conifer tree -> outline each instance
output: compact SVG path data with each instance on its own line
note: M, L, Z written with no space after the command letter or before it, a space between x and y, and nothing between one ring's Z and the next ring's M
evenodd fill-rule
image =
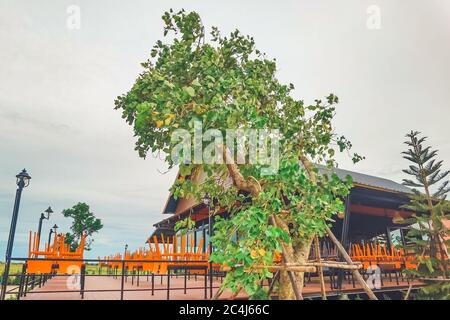
M446 240L450 234L443 221L450 218L450 203L446 200L447 194L450 190L449 181L445 179L449 176L450 172L442 170L443 161L437 161L437 150L432 150L430 146L424 146L427 137L421 136L420 132L412 131L406 136L408 140L404 143L409 147L407 151L402 152L404 158L413 163L404 172L413 178L403 180L404 185L412 188L411 202L403 207L416 213L412 218L406 219L404 223L410 224L411 228L407 236L409 242L406 247L407 251L413 254L417 265L417 269L410 269L406 272L411 276L423 279L433 279L418 293L417 298L450 299L450 283L444 279L448 279L448 248L450 241Z

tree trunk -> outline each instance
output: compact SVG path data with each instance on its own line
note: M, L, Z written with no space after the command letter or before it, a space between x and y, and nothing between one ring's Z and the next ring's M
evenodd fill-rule
M291 284L290 279L286 270L281 270L280 272L279 291L278 289L279 299L282 300L295 300L295 297L293 289ZM300 278L297 278L297 282L298 280Z
M309 239L302 239L302 241L298 241L301 239L291 239L291 244L287 245L290 249L292 256L293 256L291 260L297 263L302 264L307 263L312 243L314 237L310 237ZM280 300L293 300L295 297L293 289L287 271L282 271L280 274L280 281L279 296ZM311 181L316 182L316 178L315 174L313 170L313 165L305 155L299 154L299 159L302 163ZM296 272L296 279L298 287L302 293L303 290L304 282L304 272ZM283 220L281 224L278 221L282 219L277 219L279 226L289 233L288 224ZM297 242L300 242L293 247L292 244Z
M295 300L294 292L287 271L283 270L280 273L279 298L281 300ZM308 240L306 243L293 249L293 253L292 260L299 264L304 264L308 261L312 240ZM297 284L302 293L304 283L304 272L295 272Z
M296 262L300 264L304 264L308 262L308 260L310 253L313 238L312 237L308 239L307 239L300 245L294 248L294 257ZM303 292L304 282L304 273L297 272L296 274L297 278L297 282L299 287Z
M244 178L239 169L238 165L236 165L228 149L225 145L220 145L218 151L222 153L223 159L235 186L239 189L245 191L250 192L252 196L257 196L262 190L260 183L253 177ZM294 247L291 245L300 239L291 239L291 243L287 244L284 244L284 253L289 260L289 261L301 264L307 263L313 239L312 236ZM294 300L295 296L293 288L291 284L291 278L286 270L281 270L280 275L279 298L282 300ZM312 169L313 166L306 156L301 155L300 158L311 180L315 182L316 178ZM297 284L301 294L304 283L304 272L295 272ZM289 234L288 224L280 217L274 216L276 223Z

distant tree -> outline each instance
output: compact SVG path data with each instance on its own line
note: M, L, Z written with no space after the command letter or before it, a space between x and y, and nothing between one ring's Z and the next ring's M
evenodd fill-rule
M95 217L94 213L90 212L90 208L88 204L84 203L78 203L71 208L66 209L62 211L63 216L69 218L74 219L70 228L71 232L66 233L66 244L70 245L71 249L74 250L78 247L82 234L85 233L87 236L85 247L86 250L90 250L90 247L93 241L92 235L104 227L102 226L101 220Z
M407 235L409 242L406 249L414 254L418 267L414 270L406 270L410 275L424 279L436 279L420 291L416 298L445 299L450 299L450 283L436 280L448 278L448 247L450 243L448 237L450 233L448 228L443 224L443 220L449 219L450 203L446 200L446 196L450 189L449 181L444 179L449 175L450 171L441 171L443 161L436 161L437 150L432 150L430 146L424 146L427 137L421 137L419 132L412 131L406 136L409 140L404 143L410 148L402 153L404 158L413 163L403 172L413 177L413 179L403 179L403 185L414 188L410 203L404 207L417 213L412 217L403 222L413 225Z

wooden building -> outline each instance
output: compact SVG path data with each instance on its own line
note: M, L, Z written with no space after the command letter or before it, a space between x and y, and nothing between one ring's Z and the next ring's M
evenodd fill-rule
M340 169L335 169L336 174L343 179L348 175L352 177L354 185L349 196L346 200L346 210L344 216L338 215L333 226L333 231L347 248L349 244L377 237L386 241L389 245L405 241L405 232L401 230L406 226L398 224L399 220L409 216L413 213L400 208L409 201L408 196L412 191L408 188L391 180ZM208 229L208 211L204 204L196 202L192 199L176 199L170 194L162 212L166 217L154 225L156 234L174 235L173 228L176 222L190 216L196 223L196 231L198 235L203 234L203 230Z
M411 216L412 212L402 209L402 205L407 204L409 200L410 189L398 183L387 179L335 168L336 173L342 180L349 174L355 184L345 202L346 211L334 217L335 221L332 227L332 231L350 253L354 244L365 245L369 243L380 244L389 250L400 244L405 244L407 226L399 223L403 218ZM176 234L173 229L176 222L187 217L195 221L196 225L195 229L190 232L196 246L201 237L205 238L204 245L204 253L208 245L208 239L209 221L208 209L203 203L197 203L191 199L176 199L170 194L163 210L164 219L154 224L155 230L154 234L169 236ZM321 242L322 256L325 258L337 255L328 245L325 238ZM338 283L333 286L341 289L345 275L335 273ZM395 272L395 278L401 277L401 272ZM335 281L330 277L330 282Z

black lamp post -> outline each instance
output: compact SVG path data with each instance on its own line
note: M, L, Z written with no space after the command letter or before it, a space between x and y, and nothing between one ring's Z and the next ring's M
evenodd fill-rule
M9 274L10 265L13 246L15 234L17 221L21 198L23 188L27 187L29 185L31 177L24 168L16 177L16 183L18 187L16 191L16 195L10 229L6 252L5 267L2 280L2 290L0 296L0 300L4 300L6 295L7 282Z
M211 258L212 250L212 244L211 240L212 232L211 215L210 212L211 202L211 198L207 192L203 198L203 202L204 204L207 208L208 212L208 243L210 258L209 267L210 287L210 298L212 298L213 280L213 272L212 268L213 266Z
M50 228L49 234L48 241L48 245L50 248L51 240L51 236L54 232L56 234L58 228L59 227L55 224L51 230Z
M50 206L44 211L47 214L41 213L41 215L39 219L38 232L38 249L39 251L39 246L41 238L42 224L42 222L44 219L49 220L51 212L52 214L53 212Z

